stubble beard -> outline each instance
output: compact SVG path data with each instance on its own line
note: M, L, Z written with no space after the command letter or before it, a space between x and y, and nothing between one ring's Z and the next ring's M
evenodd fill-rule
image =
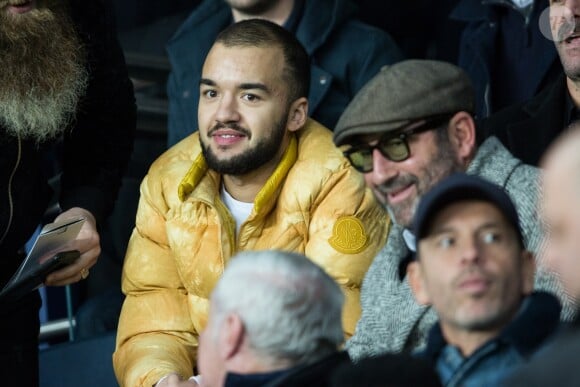
M487 294L480 297L482 304L487 299L487 308L477 313L472 309L466 309L456 305L452 323L458 330L474 332L478 331L482 332L494 330L499 330L511 320L519 308L520 302L519 298L511 299L509 294L504 293L502 298L494 290L490 290L491 294ZM495 275L487 274L486 276L491 281L496 281ZM480 269L467 268L465 272L478 270L483 271Z
M569 79L576 85L576 87L580 88L580 49L573 49L575 55L568 55L571 53L566 52L565 43L561 42L556 44L556 46L564 72Z
M554 43L565 73L568 78L573 81L575 85L580 86L580 49L576 48L570 49L566 47L567 43L566 40L573 34L577 34L580 29L580 21L573 19L561 25L553 35L555 35Z
M85 92L88 81L88 75L85 67L86 57L84 48L62 2L55 2L50 8L40 7L22 15L12 15L0 11L0 124L10 135L33 140L38 144L59 137L72 122L79 100Z
M272 134L268 137L261 140L253 147L240 154L227 159L220 159L211 148L210 145L205 143L200 135L201 146L203 155L209 168L223 175L238 176L242 176L259 168L275 158L279 151L286 131L285 120L283 119L276 123ZM226 125L221 126L241 131L246 134L250 133L248 129L239 128L235 125ZM288 115L283 115L284 118Z
M437 138L438 151L428 164L424 171L424 176L421 178L415 175L407 174L397 177L395 180L385 183L385 186L404 186L410 183L414 183L416 190L416 195L394 206L388 203L382 204L385 208L394 222L403 227L410 229L412 226L413 219L420 201L423 196L438 183L446 177L455 172L459 172L463 170L462 166L457 160L455 156L454 151L448 139Z

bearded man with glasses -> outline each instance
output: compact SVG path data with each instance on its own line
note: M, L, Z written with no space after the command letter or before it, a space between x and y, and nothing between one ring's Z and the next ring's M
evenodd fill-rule
M387 242L367 272L361 294L362 316L357 325L355 334L346 345L353 360L386 352L412 351L424 346L427 331L436 320L435 314L428 305L424 306L415 302L407 279L407 266L415 252L415 237L411 231L415 212L421 198L442 179L455 172L464 172L482 177L504 188L516 205L523 232L525 247L541 259L540 249L543 236L536 215L536 205L538 193L538 170L513 157L495 137L490 137L478 147L476 143L476 126L472 113L474 109L474 91L466 74L459 68L449 63L423 60L409 60L385 68L361 90L342 115L334 132L334 140L354 167L364 175L367 184L390 214L393 222ZM565 299L554 278L539 265L534 287L553 292ZM562 315L566 318L572 317L571 307L567 305Z

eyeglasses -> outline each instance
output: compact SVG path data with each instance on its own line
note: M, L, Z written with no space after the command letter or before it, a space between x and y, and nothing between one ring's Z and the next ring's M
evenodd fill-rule
M391 161L398 162L404 161L410 157L410 151L408 143L408 138L415 134L431 130L437 129L448 122L451 118L450 114L444 116L440 116L430 119L426 122L414 128L400 132L396 134L388 133L381 137L376 145L372 146L368 145L355 145L343 152L344 155L355 169L363 173L367 173L373 171L373 153L376 148L382 155Z

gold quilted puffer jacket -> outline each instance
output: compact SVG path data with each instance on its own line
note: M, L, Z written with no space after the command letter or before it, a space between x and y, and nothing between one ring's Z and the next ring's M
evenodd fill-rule
M204 328L208 314L210 293L231 257L238 251L247 250L279 249L303 253L327 271L342 287L346 300L343 315L343 323L346 337L352 335L361 313L359 299L362 280L375 255L385 242L389 225L388 217L366 187L362 176L352 168L333 143L330 130L311 120L293 137L279 165L257 196L250 217L242 225L236 239L235 222L220 198L221 177L209 170L201 153L198 133L193 134L163 154L151 167L141 186L141 196L134 229L125 260L122 284L126 297L119 324L114 364L118 380L124 386L151 386L167 373L176 372L184 376L191 375L195 366L198 334Z

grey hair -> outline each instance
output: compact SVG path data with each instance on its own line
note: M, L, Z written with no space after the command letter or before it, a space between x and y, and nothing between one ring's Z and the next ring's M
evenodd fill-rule
M249 345L256 355L267 364L273 365L284 364L291 365L312 363L336 351L344 339L341 315L345 297L338 285L325 271L301 254L271 250L265 251L242 252L233 257L214 290L212 296L212 317L219 328L227 315L236 314L241 318L248 336Z

